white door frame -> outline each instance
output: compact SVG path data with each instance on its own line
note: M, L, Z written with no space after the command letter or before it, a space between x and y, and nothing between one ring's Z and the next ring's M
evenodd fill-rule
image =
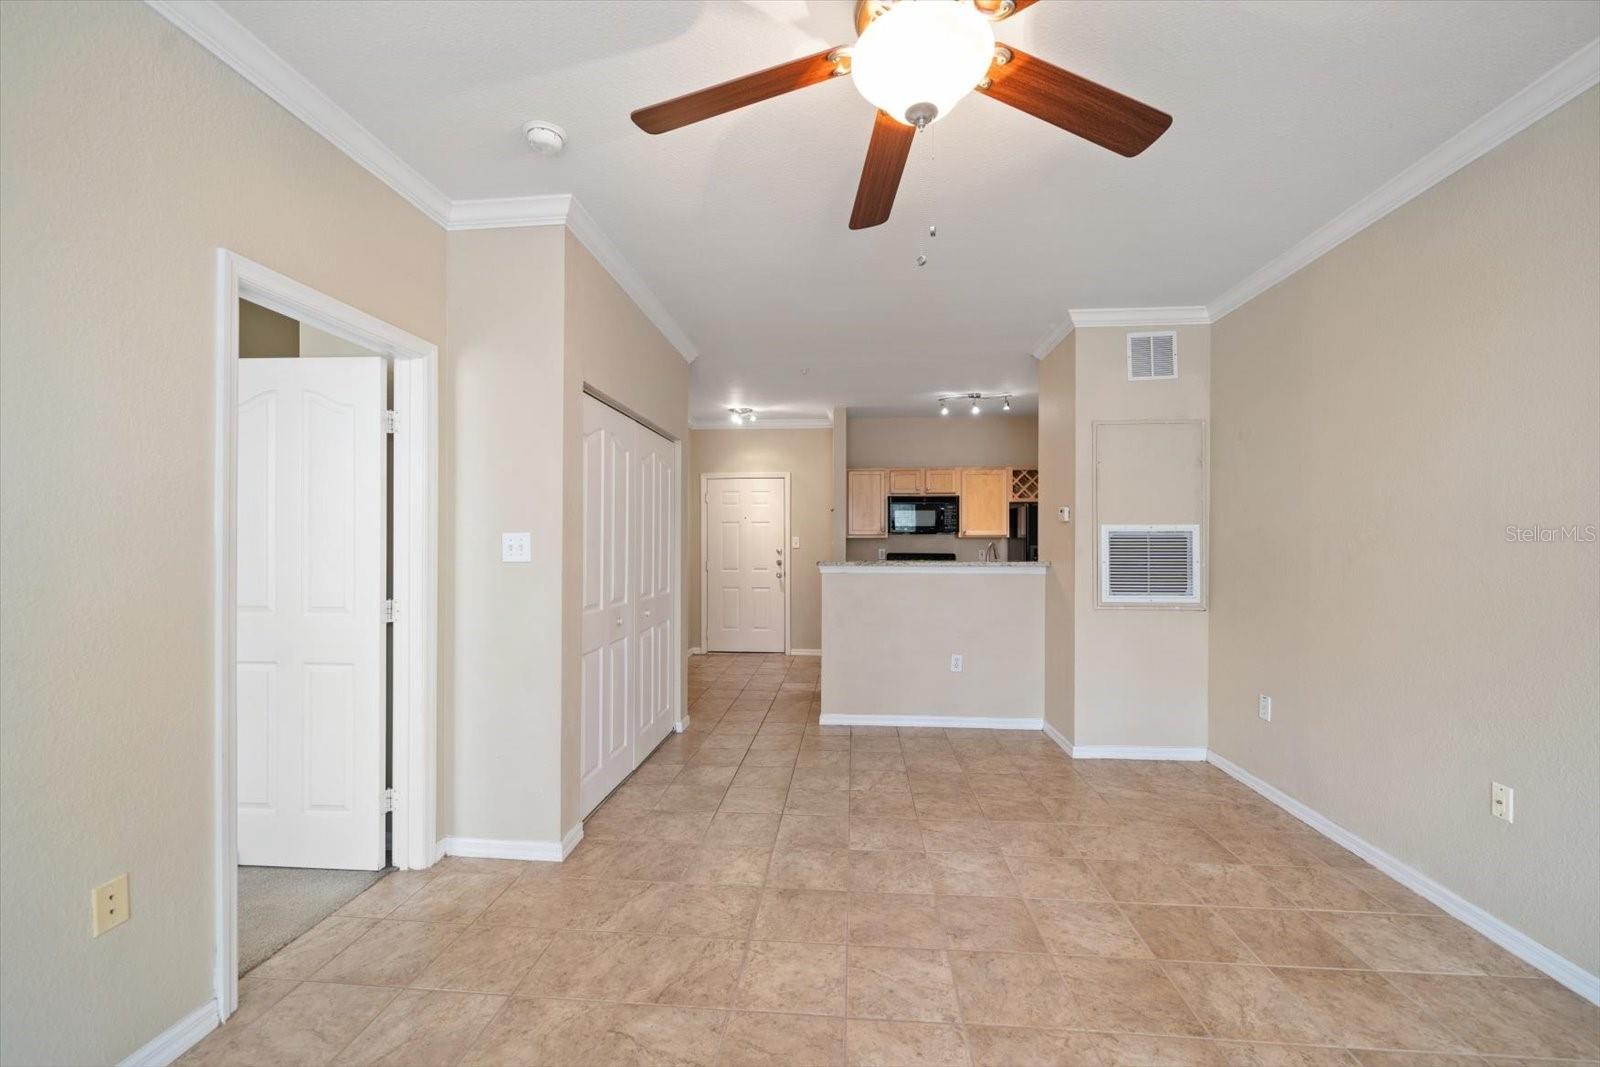
M777 478L782 480L785 505L783 537L786 571L783 586L784 610L783 654L793 654L790 640L791 628L791 608L790 583L793 573L790 496L791 492L790 474L786 472L724 472L720 473L702 473L700 480L701 488L700 558L701 570L700 593L700 613L701 627L699 647L703 653L708 645L707 632L708 518L708 494L710 481L718 479L742 478Z
M393 633L391 698L394 798L391 846L394 864L401 868L424 868L435 862L438 490L438 347L225 249L218 249L215 297L214 528L213 544L215 743L215 933L214 988L223 1021L238 1007L236 667L236 486L238 303L241 297L391 358L394 372L394 403L398 424L393 443L393 581L397 615Z

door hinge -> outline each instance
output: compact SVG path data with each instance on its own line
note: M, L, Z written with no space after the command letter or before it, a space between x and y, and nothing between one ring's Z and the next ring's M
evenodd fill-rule
M395 790L392 788L387 788L383 790L381 801L381 812L392 812L394 808L395 796Z
M395 600L391 599L387 599L383 602L382 611L382 621L387 624L396 622L398 610Z
M398 426L398 413L394 410L384 410L383 417L383 429L386 434L393 434L397 432Z

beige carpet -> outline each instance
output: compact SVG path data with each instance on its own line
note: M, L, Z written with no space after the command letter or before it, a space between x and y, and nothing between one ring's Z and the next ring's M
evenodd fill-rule
M238 871L239 938L239 972L242 976L291 941L307 931L384 876L389 871L336 870L241 866Z

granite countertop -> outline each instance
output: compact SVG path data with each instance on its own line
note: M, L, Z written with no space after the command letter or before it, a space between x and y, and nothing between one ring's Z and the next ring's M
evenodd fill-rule
M963 561L868 560L866 561L820 561L818 567L881 568L1048 568L1048 561Z

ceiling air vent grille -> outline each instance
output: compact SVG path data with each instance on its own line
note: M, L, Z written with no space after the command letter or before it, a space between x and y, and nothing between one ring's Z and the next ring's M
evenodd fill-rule
M1127 335L1128 351L1128 375L1130 380L1172 379L1177 377L1176 333L1171 332L1159 333L1136 333Z
M1200 584L1198 562L1199 527L1195 525L1102 525L1100 529L1101 567L1101 602L1108 604L1191 604L1200 602Z

